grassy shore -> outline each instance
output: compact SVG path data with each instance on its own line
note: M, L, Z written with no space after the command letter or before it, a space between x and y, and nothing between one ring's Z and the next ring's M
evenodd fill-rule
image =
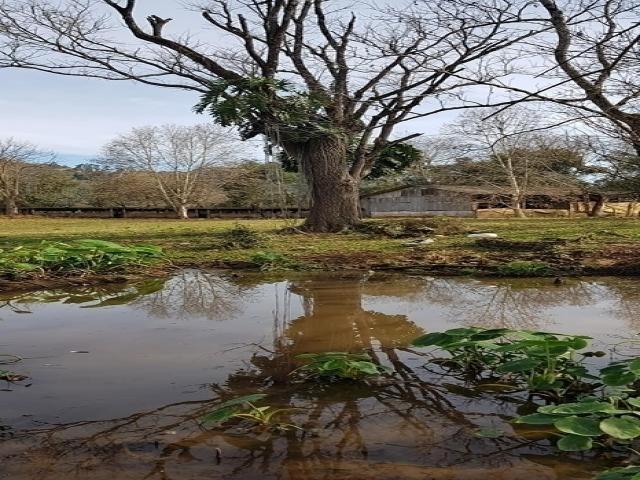
M35 245L43 240L58 241L92 238L128 244L152 244L162 247L173 264L178 266L296 268L400 270L450 274L493 274L516 275L539 274L545 275L590 273L627 274L640 273L640 220L617 218L586 219L512 219L490 220L464 219L459 225L464 231L437 236L432 244L415 246L407 245L410 240L361 233L321 234L291 233L284 234L280 231L292 223L279 220L164 220L140 219L63 219L36 217L0 218L0 248ZM221 248L221 235L239 223L260 233L261 245L249 248ZM492 232L498 234L500 240L483 242L466 236L470 232Z

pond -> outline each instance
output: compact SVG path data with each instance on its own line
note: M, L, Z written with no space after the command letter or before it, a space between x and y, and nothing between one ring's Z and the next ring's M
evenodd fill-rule
M556 286L551 279L491 279L437 278L379 274L234 274L189 270L169 278L124 285L3 295L0 311L0 353L18 354L25 359L10 369L30 377L27 381L0 384L0 478L21 479L332 479L410 479L464 480L491 476L493 480L529 479L588 479L607 464L595 455L559 454L550 440L535 429L514 428L509 419L523 412L524 398L475 388L425 367L425 352L408 344L421 334L467 325L536 329L593 336L597 347L604 349L634 337L640 328L640 280L629 278L568 279ZM369 352L393 373L365 384L354 382L294 382L290 373L299 366L297 354L328 351ZM204 428L199 420L224 400L253 393L265 393L267 404L292 408L288 421L300 427L277 433L251 432L232 426ZM504 433L496 439L477 434L488 429Z

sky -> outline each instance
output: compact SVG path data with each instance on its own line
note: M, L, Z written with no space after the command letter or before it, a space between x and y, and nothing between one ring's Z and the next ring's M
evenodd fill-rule
M74 164L89 161L97 155L104 144L114 137L135 127L168 123L193 124L207 121L206 116L194 114L192 109L199 97L194 93L150 87L131 82L121 82L56 76L40 72L0 69L0 83L3 92L0 96L0 135L29 141L44 149L54 151L60 163Z
M197 93L143 85L134 82L114 81L59 76L35 71L0 68L0 137L10 137L31 142L43 149L57 153L57 162L71 165L92 161L99 153L102 146L117 135L125 133L135 127L170 123L187 125L209 121L206 116L195 114L192 109L199 99ZM170 25L178 31L201 31L202 21L199 15L184 11L180 6L180 0L139 0L139 16L153 13L165 17L171 16L175 19ZM417 131L435 135L443 123L454 118L454 113L421 119L399 130L398 134Z

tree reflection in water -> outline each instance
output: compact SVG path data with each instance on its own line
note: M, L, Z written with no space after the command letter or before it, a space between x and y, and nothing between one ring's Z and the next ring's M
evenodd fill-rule
M211 398L200 401L179 402L119 419L55 425L23 433L0 448L0 455L12 455L6 464L11 478L163 479L170 480L199 478L264 479L474 479L489 475L497 480L524 478L573 480L589 478L593 463L556 457L548 442L528 441L525 437L510 435L500 438L479 438L475 433L479 427L497 427L513 433L506 420L525 405L524 397L484 393L453 379L446 380L422 368L425 359L406 346L424 331L404 315L391 315L365 308L365 299L402 294L435 303L454 303L486 297L485 288L493 294L480 316L498 315L500 319L491 322L515 321L505 313L516 303L520 305L518 322L532 322L536 295L508 284L488 287L481 282L399 279L384 289L385 279L367 281L363 279L343 280L318 276L290 280L284 292L278 289L272 340L269 345L247 345L247 367L230 374L223 383L210 385ZM134 299L132 305L155 315L221 317L234 309L241 292L249 292L255 285L249 277L231 281L195 271L173 279L164 287ZM266 393L269 404L298 408L289 420L304 428L279 435L261 435L238 431L237 426L204 430L197 420L223 400L254 392ZM365 384L345 382L327 383L294 381L290 374L297 366L296 354L323 351L367 351L379 363L391 367L391 376ZM537 300L551 306L567 293L579 301L588 301L589 290L568 286L540 294ZM454 309L458 321L469 321L471 315L479 315L477 302ZM301 301L303 315L290 319L292 299ZM216 448L222 450L221 463L216 460Z
M568 280L559 285L554 285L552 279L545 278L537 279L501 279L467 280L441 278L430 280L428 288L422 289L423 301L438 305L445 306L447 319L452 322L491 328L503 327L515 329L540 329L548 326L550 320L546 313L549 309L560 306L583 307L596 303L600 297L611 295L609 289L597 283ZM625 302L625 297L619 297L618 302Z
M193 317L202 317L215 320L224 319L234 314L242 303L247 301L254 286L241 285L230 281L218 274L197 270L185 270L169 278L153 279L141 282L118 284L110 284L76 288L65 290L47 290L14 294L8 293L0 297L0 307L19 313L30 313L34 305L45 303L77 304L82 308L96 308L125 305L142 310L150 316L186 320Z

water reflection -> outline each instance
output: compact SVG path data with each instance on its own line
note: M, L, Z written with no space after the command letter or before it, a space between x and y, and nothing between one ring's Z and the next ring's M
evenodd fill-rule
M548 326L551 319L545 316L546 311L558 307L586 307L597 302L599 297L606 293L601 285L581 281L569 280L559 285L555 285L548 279L502 279L457 281L453 279L433 279L423 291L425 301L447 307L447 319L453 322L488 327L504 327L516 329L538 329Z
M555 329L591 334L604 340L611 331L633 333L640 297L635 279L570 280L557 287L547 280L482 280L387 276L305 274L269 277L252 274L233 276L189 270L169 279L122 286L4 297L3 322L0 327L3 346L36 352L25 363L34 380L32 388L0 393L8 401L2 417L11 438L0 445L0 474L13 479L153 479L176 480L199 478L259 479L474 479L489 475L504 480L524 478L576 480L589 478L600 466L594 458L558 457L549 443L515 433L506 420L527 407L526 398L479 392L463 382L422 368L426 359L408 345L422 333L463 324ZM236 426L205 430L197 420L221 401L254 392L265 392L268 404L298 408L290 420L305 429L272 436L238 431ZM303 383L292 380L299 352L365 351L392 371L392 376L363 385L354 383ZM69 358L67 345L85 342L97 331L101 332L85 359ZM49 325L61 330L62 346L43 361L36 355L56 343L55 329L37 333ZM499 428L508 435L498 439L480 438L475 434L480 427ZM105 399L123 415L114 415L101 402Z
M276 286L273 311L285 324L290 322L291 301L301 303L304 313L292 325L279 328L292 328L291 337L299 336L303 330L308 337L297 340L309 351L361 348L372 341L385 339L402 343L421 328L404 315L389 315L374 311L366 305L371 299L392 304L404 303L421 306L426 310L436 308L446 322L491 327L502 326L517 329L543 328L554 322L552 313L557 309L600 307L606 304L611 315L628 322L630 330L640 329L640 289L636 278L614 278L583 280L567 279L560 285L554 285L550 279L485 279L435 278L377 274L373 276L356 274L340 275L314 274L265 277L259 274L225 275L195 270L188 270L166 279L155 279L133 284L95 286L65 290L30 292L14 295L5 293L0 296L0 309L20 314L31 313L33 305L45 303L78 304L81 308L95 308L124 305L142 310L150 316L185 320L196 317L218 320L231 319L248 303L256 300L266 281ZM357 330L374 330L376 334L359 337ZM346 329L354 329L355 338L346 334ZM336 320L348 317L349 321Z

